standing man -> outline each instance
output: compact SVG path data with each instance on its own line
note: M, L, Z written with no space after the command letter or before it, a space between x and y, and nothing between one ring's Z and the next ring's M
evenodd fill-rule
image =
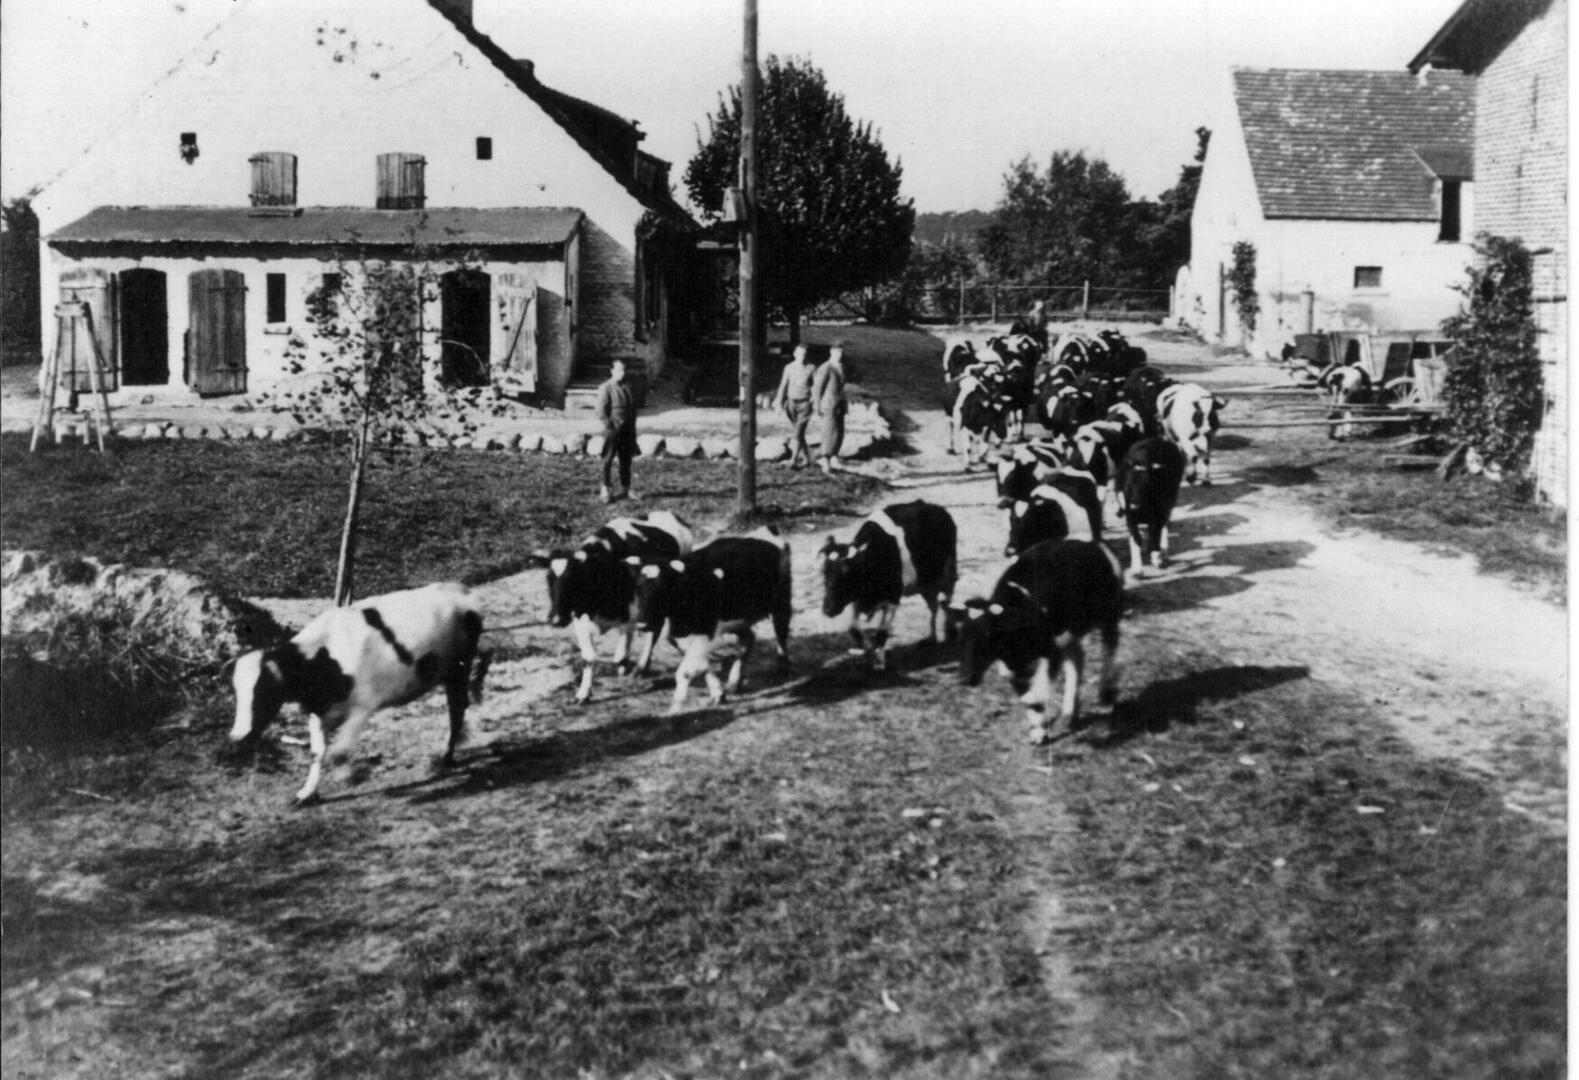
M807 431L813 414L812 385L817 369L815 363L808 359L808 351L805 344L796 344L791 363L785 366L774 401L774 407L782 409L793 426L791 469L802 469L811 463L811 455L807 442Z
M611 366L611 377L599 387L596 403L596 414L602 426L604 441L601 457L602 467L600 497L606 503L615 501L610 488L611 472L617 457L619 466L620 498L633 498L631 490L631 462L637 450L636 422L636 408L633 390L626 380L626 369L623 360L615 359Z
M817 369L812 388L812 396L817 414L822 418L822 468L826 474L838 468L837 457L844 437L845 415L847 411L846 386L846 374L843 362L843 341L835 341L832 345L827 363Z

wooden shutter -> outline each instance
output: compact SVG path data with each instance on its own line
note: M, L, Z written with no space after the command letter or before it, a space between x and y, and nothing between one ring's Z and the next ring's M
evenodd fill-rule
M188 333L189 383L197 393L205 395L244 393L246 389L245 281L242 274L236 270L208 269L195 272L189 276L190 327Z
M536 301L536 290L534 280L526 274L509 272L496 275L495 282L505 339L498 370L502 379L529 391L536 390L537 373L537 319L540 306Z
M425 204L425 159L418 154L397 152L377 155L377 209L421 209Z
M103 390L110 391L118 389L118 375L116 323L111 283L107 273L96 268L77 268L63 272L60 279L61 301L80 301L87 305L105 370ZM93 389L91 367L94 362L93 350L87 338L79 334L75 339L68 337L58 376L58 385L81 392L89 392Z
M284 152L260 152L249 159L252 169L251 202L253 206L295 206L297 197L297 159L295 154Z

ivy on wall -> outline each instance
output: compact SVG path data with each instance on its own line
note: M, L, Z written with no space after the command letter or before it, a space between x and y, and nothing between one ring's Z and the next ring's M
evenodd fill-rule
M1542 418L1542 367L1538 352L1533 296L1532 255L1518 240L1482 234L1475 245L1481 261L1468 269L1468 281L1455 288L1467 299L1460 311L1442 323L1443 332L1454 342L1444 379L1443 397L1454 436L1475 448L1486 462L1500 467L1505 476L1522 475L1529 465L1532 444Z
M1260 309L1259 300L1256 290L1256 250L1254 245L1247 241L1237 241L1232 248L1232 265L1229 271L1228 280L1233 292L1235 310L1246 335L1254 334Z

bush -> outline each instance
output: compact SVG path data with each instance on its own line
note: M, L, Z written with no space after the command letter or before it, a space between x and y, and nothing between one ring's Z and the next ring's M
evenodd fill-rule
M1468 281L1456 290L1465 296L1468 305L1442 324L1445 334L1454 341L1443 384L1443 396L1451 429L1459 440L1475 447L1484 459L1510 476L1523 473L1529 464L1532 445L1542 417L1542 372L1536 344L1531 254L1516 240L1482 234L1476 246L1482 262L1468 270Z

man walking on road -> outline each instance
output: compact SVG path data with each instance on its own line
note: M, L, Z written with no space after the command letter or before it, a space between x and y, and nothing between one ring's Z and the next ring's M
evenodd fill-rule
M601 454L602 472L600 496L605 503L615 501L610 488L611 473L616 460L619 468L620 498L634 498L631 489L631 462L637 450L636 421L636 407L633 390L626 380L626 369L623 360L615 359L611 366L611 377L599 387L596 403L596 414L602 426L604 441Z
M784 368L773 406L783 410L793 426L791 469L803 469L812 462L811 454L807 442L807 432L813 413L812 386L817 367L808 357L806 344L797 344L794 350L792 361Z
M846 389L846 374L843 362L843 341L836 341L831 346L828 361L817 369L812 386L812 396L816 412L822 419L821 465L824 472L829 473L839 468L837 457L843 441L847 408Z

